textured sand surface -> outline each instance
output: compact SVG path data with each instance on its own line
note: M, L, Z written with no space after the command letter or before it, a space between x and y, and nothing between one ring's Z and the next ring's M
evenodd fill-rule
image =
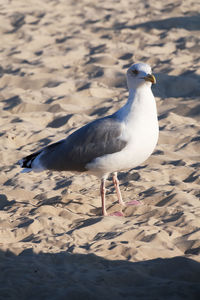
M200 5L198 1L152 1L110 0L106 1L30 0L0 0L0 9L0 184L0 299L153 299L200 299L200 187L200 124L200 69L199 48L200 20L199 15ZM157 79L157 84L153 89L157 102L159 116L160 134L159 142L153 155L140 167L119 174L121 191L125 201L140 199L142 206L123 208L125 217L101 217L99 182L97 178L83 174L49 172L21 174L16 162L24 156L52 142L56 142L91 120L112 113L124 104L128 95L125 77L126 70L132 63L142 61L150 64ZM109 213L119 208L111 179L107 183L107 205Z

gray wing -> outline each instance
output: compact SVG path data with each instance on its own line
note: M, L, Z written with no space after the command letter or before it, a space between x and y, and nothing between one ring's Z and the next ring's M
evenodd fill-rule
M46 147L41 153L40 160L43 166L49 170L68 171L86 171L85 166L94 159L103 155L117 152L121 150L126 146L127 142L122 140L120 137L122 128L122 124L112 115L105 118L99 119L92 122L84 126L73 133L64 140Z

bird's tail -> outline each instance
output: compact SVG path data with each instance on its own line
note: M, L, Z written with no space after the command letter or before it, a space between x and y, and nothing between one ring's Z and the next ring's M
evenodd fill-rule
M33 167L33 162L34 162L37 157L38 159L39 154L43 151L41 149L40 151L33 153L32 154L25 157L18 161L18 164L24 169L20 172L25 173L33 171L31 170L38 171L34 168Z
M20 164L21 168L25 168L22 171L22 173L30 172L32 171L36 172L40 172L47 169L53 169L48 167L46 164L44 165L42 157L43 159L45 156L48 160L48 156L52 153L51 152L57 149L65 140L62 140L55 143L49 145L43 148L38 151L31 154L25 157L18 161L18 164Z

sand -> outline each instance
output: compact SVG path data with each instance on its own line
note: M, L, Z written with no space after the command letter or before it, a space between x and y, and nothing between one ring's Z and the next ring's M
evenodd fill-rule
M19 0L15 1L1 0L0 5L0 129L0 184L0 299L170 299L200 299L200 204L199 200L200 134L200 78L199 41L200 20L198 12L200 8L198 1L135 1L121 0L115 1ZM99 180L91 175L51 172L21 174L16 162L24 156L52 142L56 142L88 122L114 112L125 103L128 94L125 77L126 70L133 63L140 61L150 63L158 83L152 88L157 102L160 130L159 142L152 156L142 166L119 174L121 191L124 201L140 200L142 205L123 209L125 217L102 217L99 190ZM109 212L122 208L118 206L110 177L107 183L107 206Z

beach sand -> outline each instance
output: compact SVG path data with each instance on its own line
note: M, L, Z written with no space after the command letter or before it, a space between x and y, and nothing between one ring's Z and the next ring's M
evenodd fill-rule
M199 42L200 20L198 12L200 8L198 1L168 0L164 2L152 1L110 0L106 1L26 0L10 1L0 1L0 129L0 269L0 299L155 299L200 299L200 187L200 124L200 73ZM97 118L113 113L125 103L128 95L125 76L127 68L133 63L139 61L150 63L157 80L153 90L157 102L160 131L159 142L152 156L142 166L119 174L120 186L124 201L139 200L143 204L139 206L123 208L124 217L102 217L99 190L100 181L95 177L84 174L50 172L21 174L16 161L46 145L64 138L76 129ZM107 183L107 207L109 212L120 209L110 177Z

